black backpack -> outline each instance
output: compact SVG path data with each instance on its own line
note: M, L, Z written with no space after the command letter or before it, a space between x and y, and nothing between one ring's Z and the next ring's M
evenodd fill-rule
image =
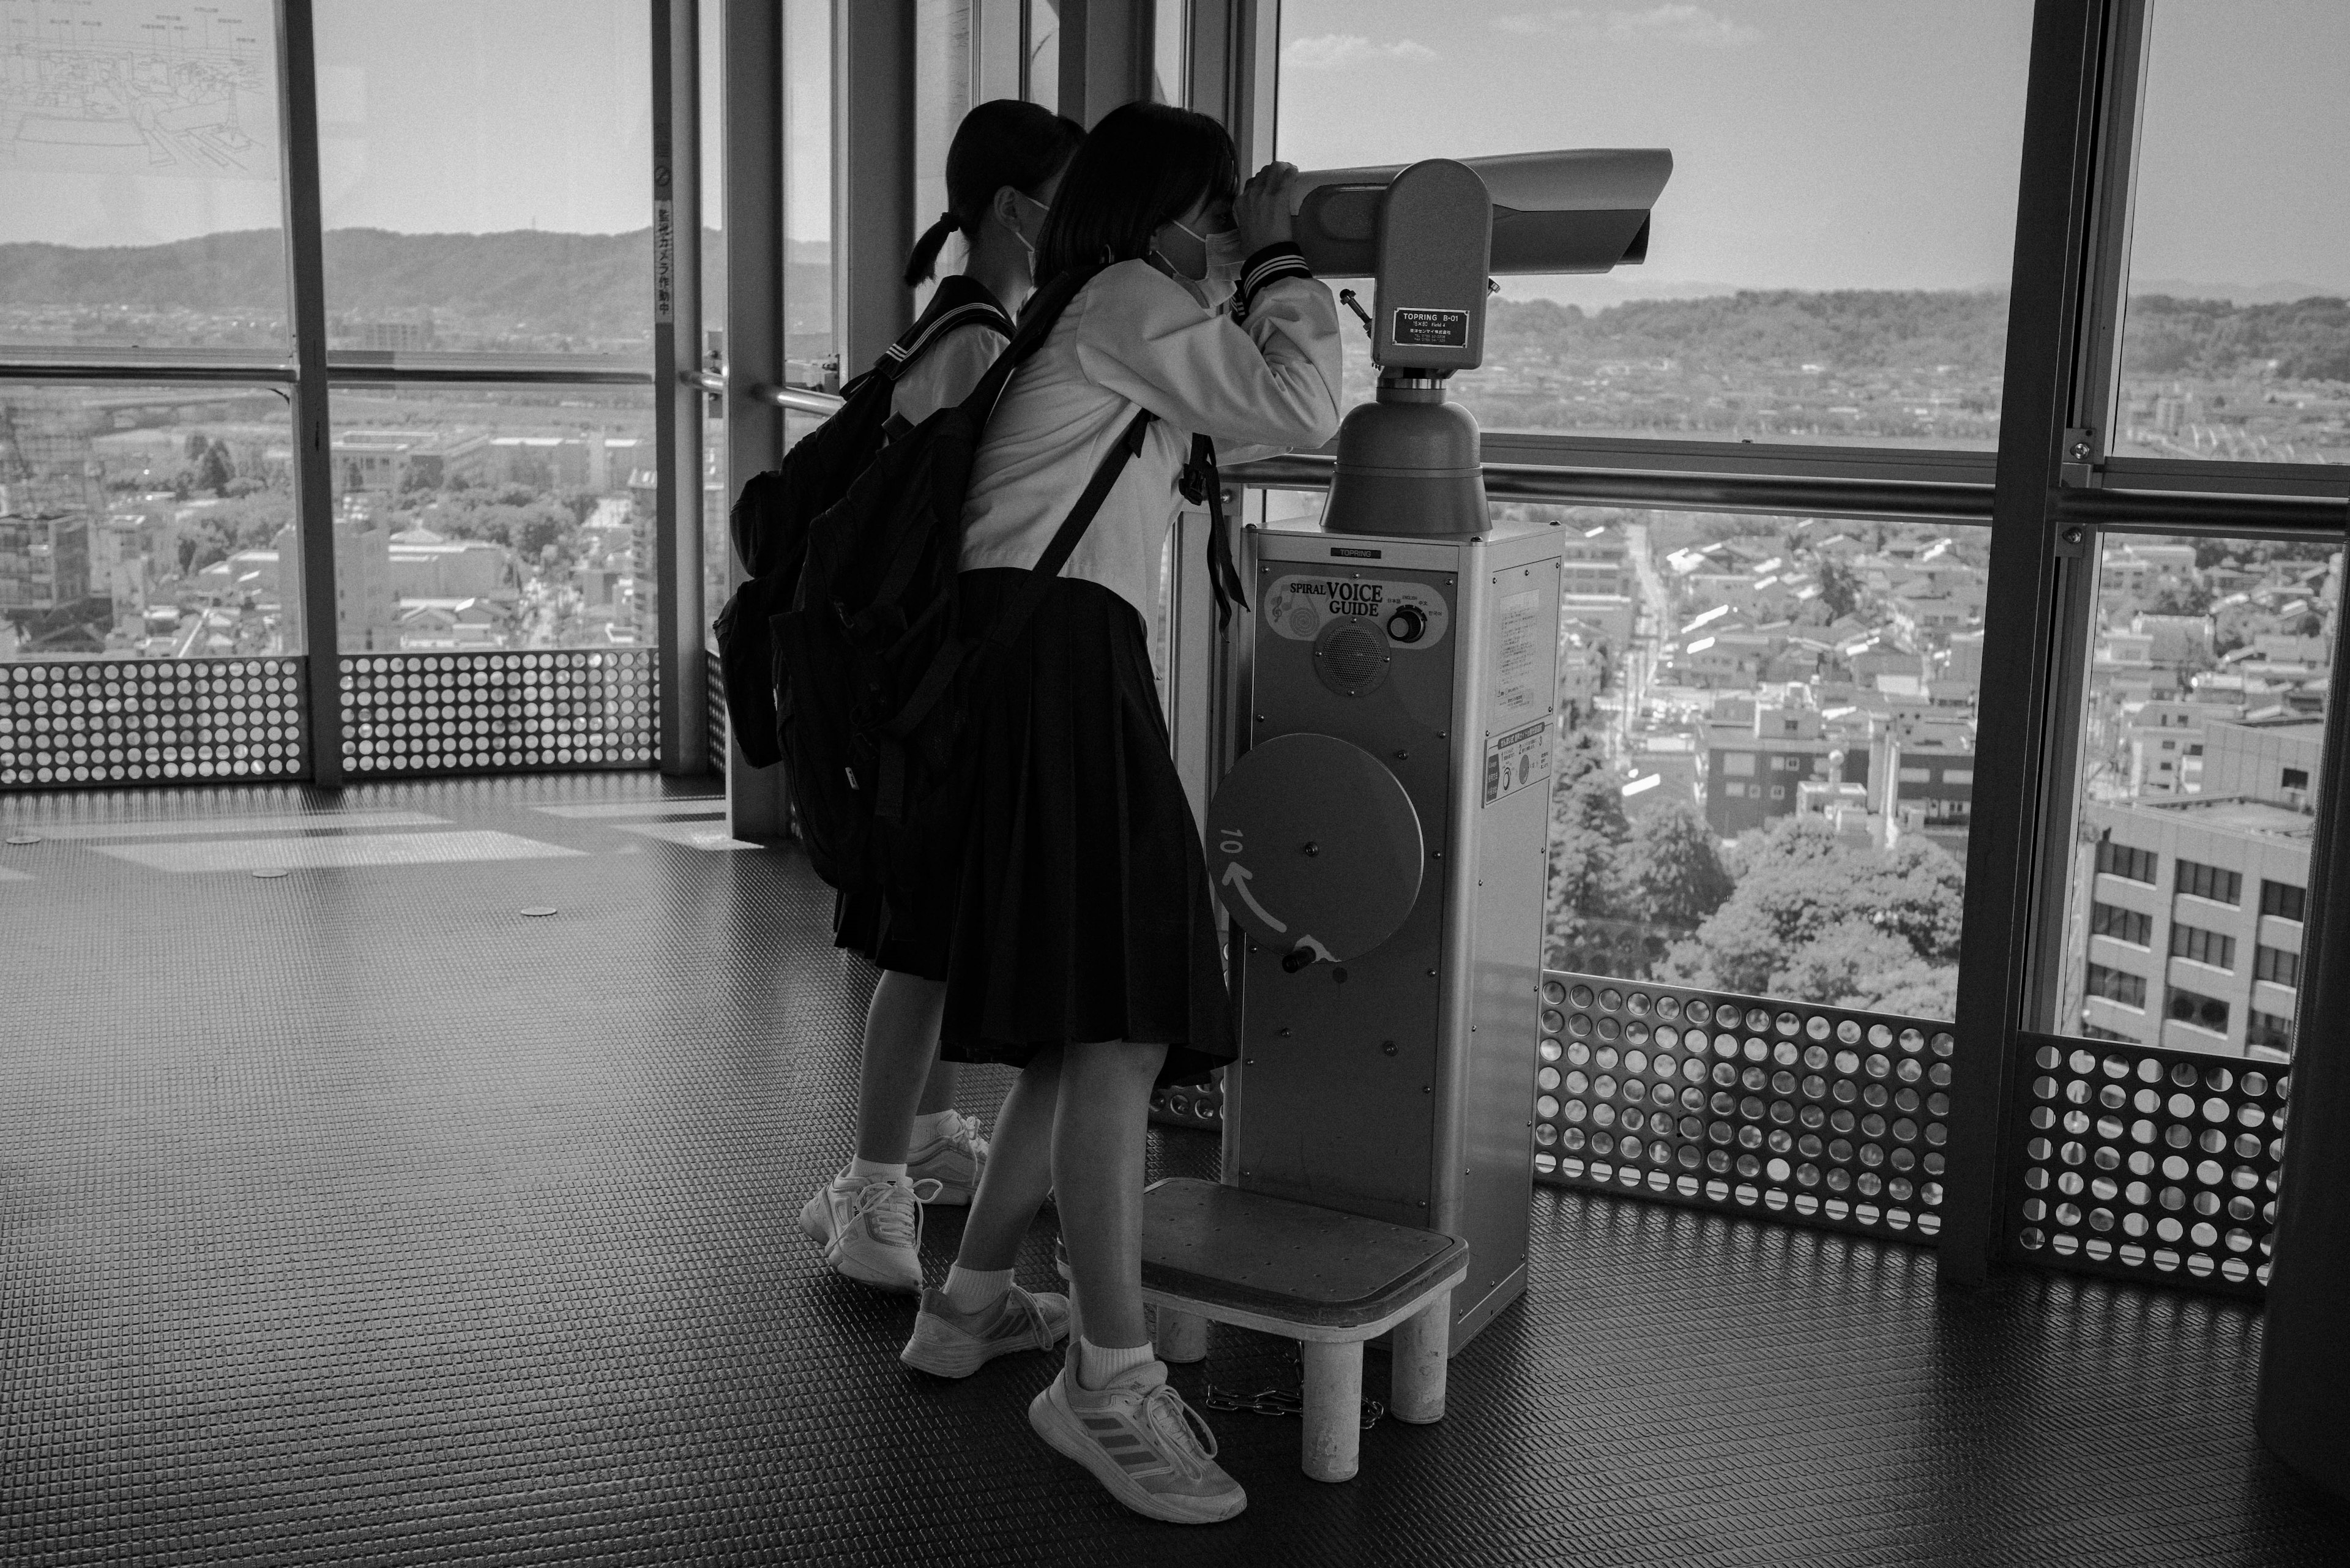
M724 697L733 735L748 763L764 768L780 761L769 619L790 607L806 556L809 524L838 500L887 442L910 428L890 412L895 385L927 351L952 331L975 323L990 326L1008 339L1014 329L991 294L969 278L954 275L941 280L927 309L868 370L844 388L845 405L787 452L779 469L757 474L744 483L728 516L734 548L748 575L714 619Z
M1010 343L963 403L941 410L885 448L807 530L805 563L790 609L773 618L780 748L803 842L818 874L837 888L911 891L961 827L963 796L954 763L967 691L989 663L989 651L1016 641L1125 465L1139 451L1151 414L1139 410L1128 423L1025 582L980 638L958 622L963 500L987 420L1014 369L1037 348L1090 272L1057 276L1032 299Z

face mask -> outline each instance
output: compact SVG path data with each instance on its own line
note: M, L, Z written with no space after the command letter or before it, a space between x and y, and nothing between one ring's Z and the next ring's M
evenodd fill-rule
M1205 272L1201 277L1191 277L1160 253L1160 259L1167 262L1171 271L1188 282L1225 285L1224 297L1229 297L1231 285L1237 281L1246 260L1238 229L1228 229L1202 236L1178 220L1170 220L1169 223L1201 244L1205 260Z
M1016 201L1027 208L1034 210L1040 235L1042 227L1050 209L1046 203L1040 202L1015 189L1013 192ZM1025 252L1033 271L1036 256L1037 248L1035 244L1030 241L1020 226L1016 223L1007 225Z

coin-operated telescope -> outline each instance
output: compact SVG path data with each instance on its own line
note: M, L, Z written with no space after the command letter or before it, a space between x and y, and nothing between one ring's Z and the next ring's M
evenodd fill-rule
M1371 351L1381 370L1376 400L1349 412L1321 528L1250 529L1244 542L1253 607L1243 645L1245 751L1217 788L1206 824L1211 870L1245 945L1234 967L1243 1058L1226 1073L1225 1180L1242 1189L1443 1233L1469 1242L1468 1279L1451 1294L1450 1338L1457 1349L1523 1290L1532 1166L1545 844L1557 709L1561 535L1543 523L1492 524L1484 501L1476 420L1444 396L1445 377L1480 364L1490 275L1603 270L1646 254L1649 210L1671 170L1666 151L1569 152L1312 173L1300 177L1296 234L1317 274L1377 277Z
M1352 410L1343 426L1325 525L1335 531L1422 535L1480 533L1487 526L1475 417L1444 398L1444 379L1482 364L1486 301L1494 275L1602 273L1646 259L1651 210L1672 171L1671 153L1662 150L1586 150L1300 173L1292 185L1296 236L1307 262L1319 275L1376 278L1375 306L1367 322L1379 374L1376 400Z

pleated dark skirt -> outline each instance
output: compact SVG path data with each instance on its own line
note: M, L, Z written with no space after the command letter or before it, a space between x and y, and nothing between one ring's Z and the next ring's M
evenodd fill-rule
M948 981L941 1054L949 1060L1024 1064L1040 1047L1120 1040L1169 1045L1161 1083L1197 1082L1236 1055L1207 872L1197 826L1172 761L1141 618L1123 598L1095 583L1058 579L1021 640L978 683L965 739L971 808L958 856L941 856L941 874L915 909L883 908L879 898L844 897L837 912L837 940L889 967ZM993 569L964 573L961 585L966 624L983 627L1028 574Z

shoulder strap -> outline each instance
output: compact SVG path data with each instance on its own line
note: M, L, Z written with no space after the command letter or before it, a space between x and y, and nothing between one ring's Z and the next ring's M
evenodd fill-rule
M1100 268L1066 270L1036 291L1022 310L1018 325L1006 346L975 386L962 406L974 415L977 428L983 429L1015 369L1040 348L1066 306Z
M1086 488L1014 597L1002 607L988 635L991 641L1004 647L1017 640L1100 508L1128 462L1139 454L1147 427L1155 417L1146 409L1138 410L1097 468Z
M999 649L1014 642L1033 617L1126 465L1139 452L1146 429L1155 415L1139 409L1096 468L1088 484L1014 597L999 610L986 640ZM957 639L942 647L900 710L882 728L883 734L899 742L912 733L946 693L971 648ZM885 777L879 809L883 815L895 817L900 804L900 792L892 778Z

